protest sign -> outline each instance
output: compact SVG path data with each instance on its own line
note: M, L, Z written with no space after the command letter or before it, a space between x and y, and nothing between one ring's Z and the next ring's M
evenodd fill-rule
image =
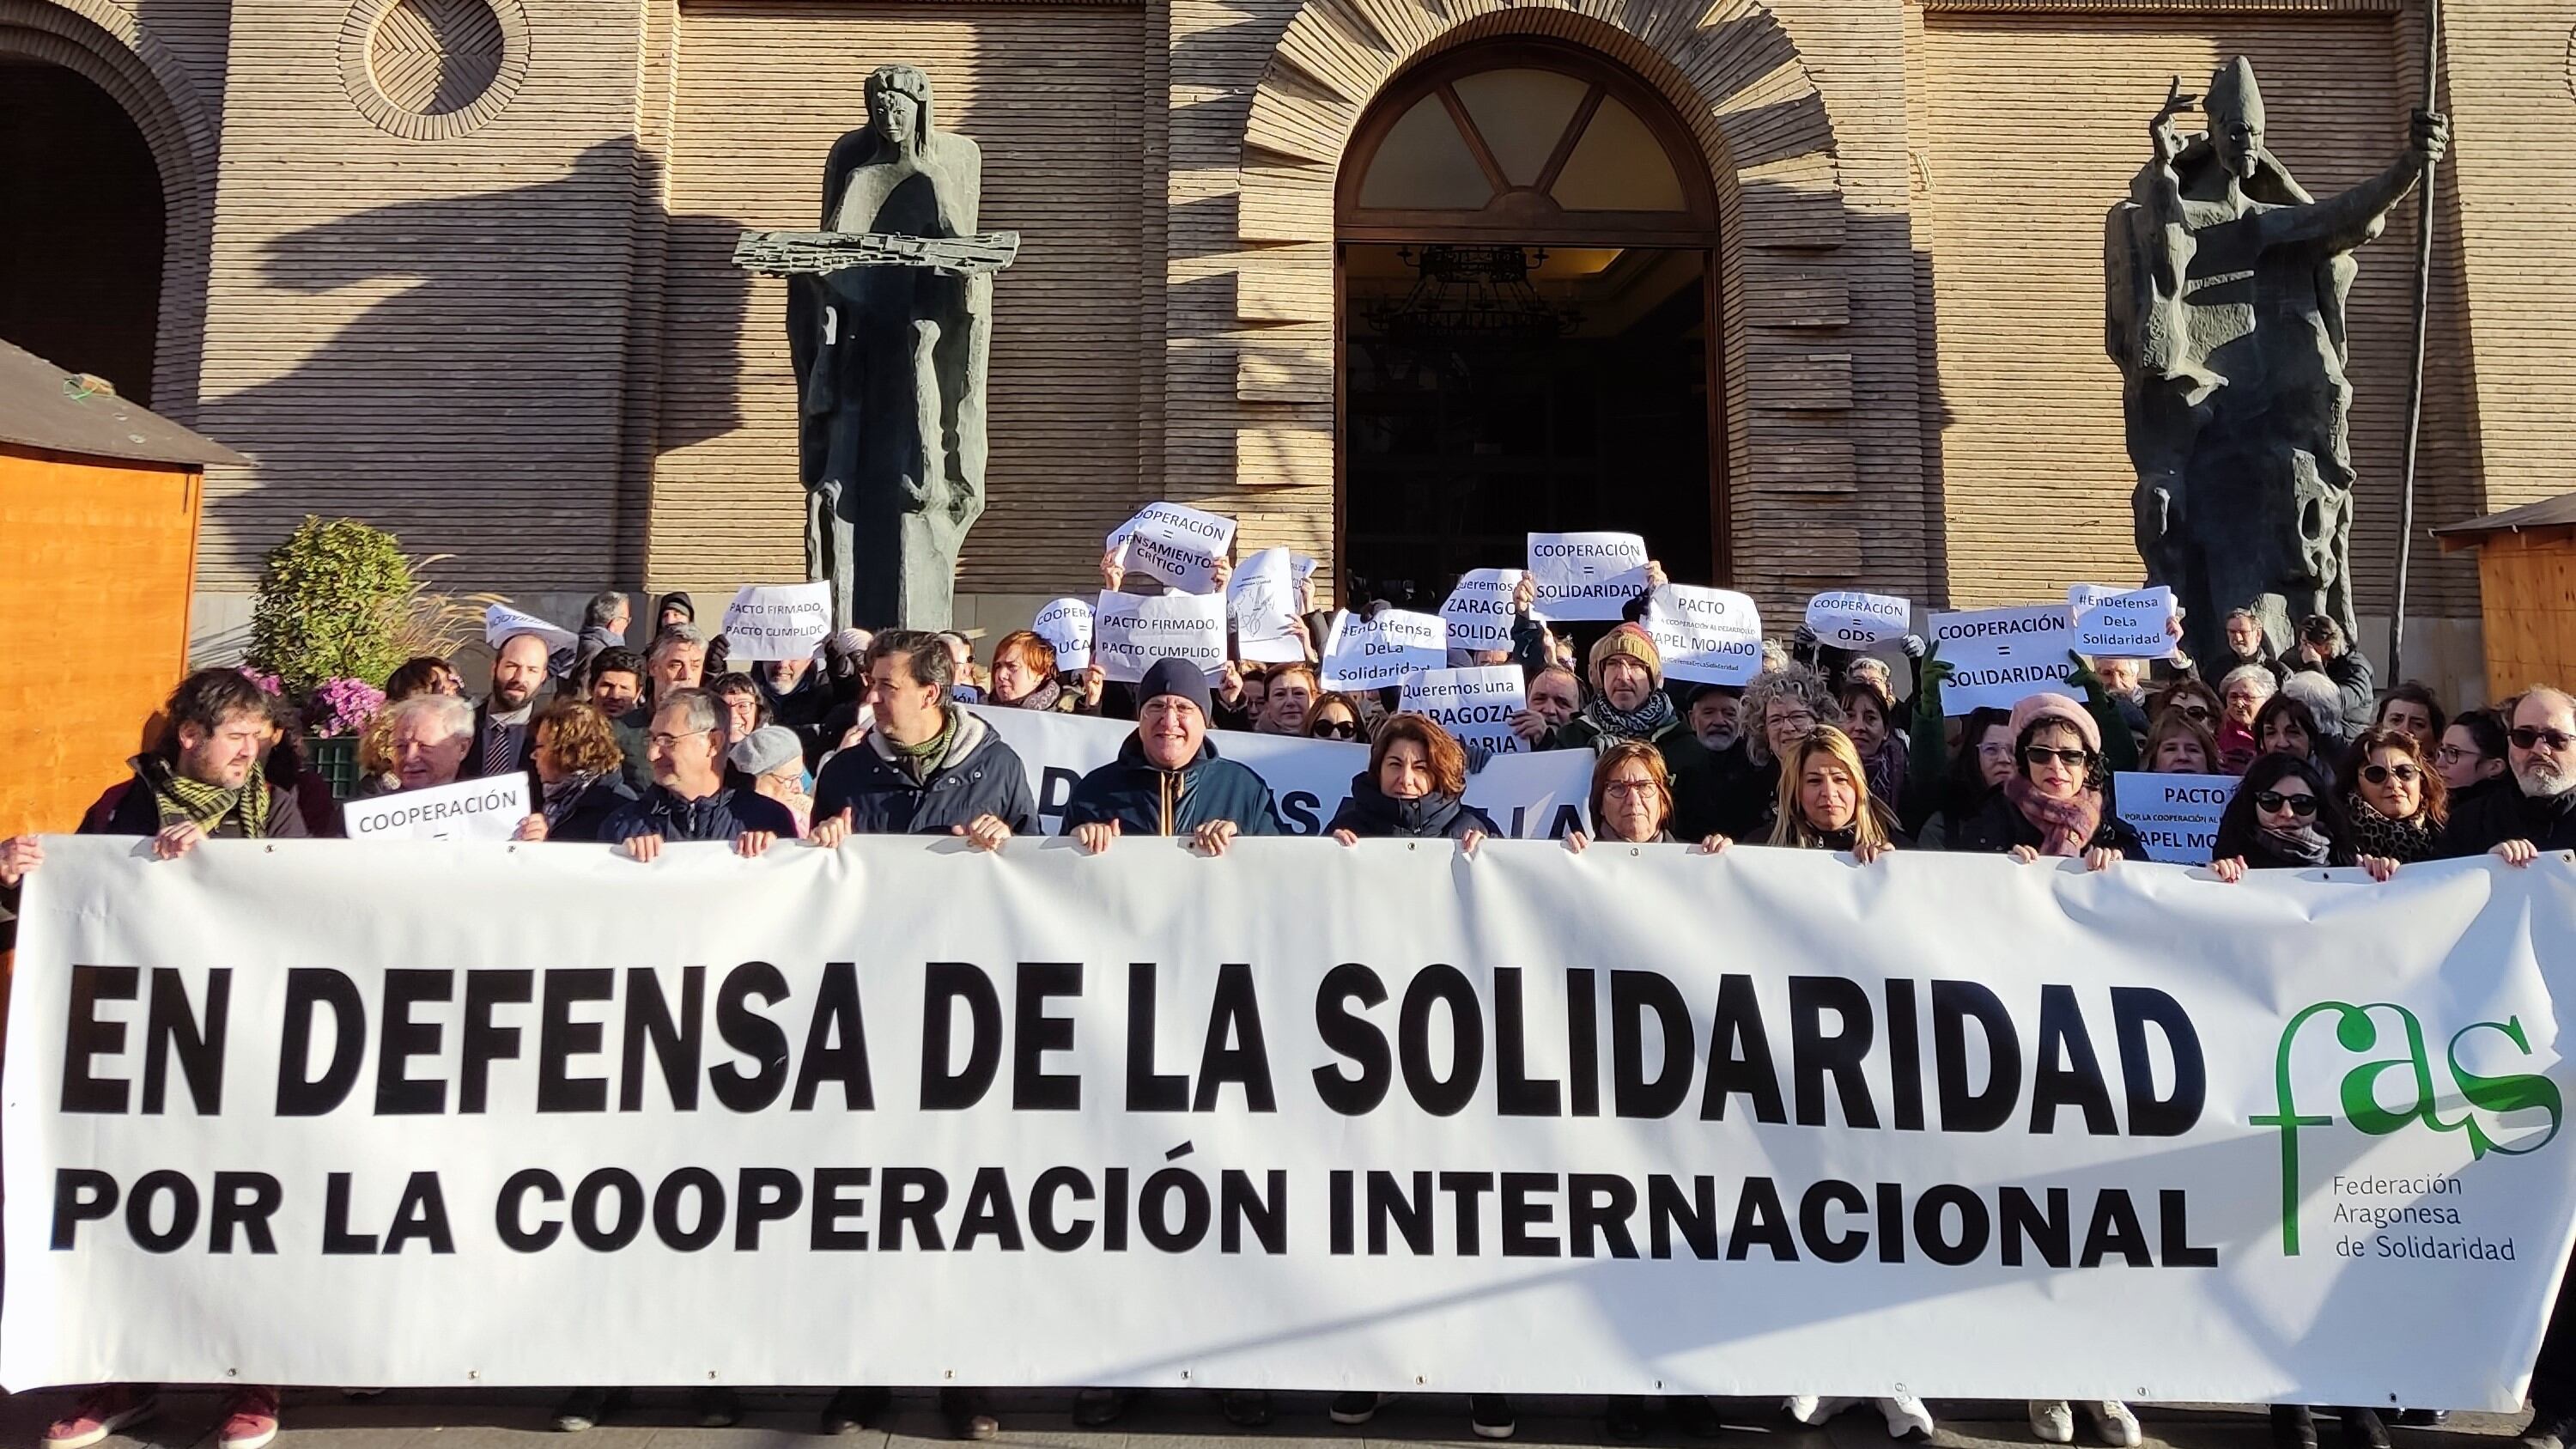
M1447 667L1446 625L1439 616L1387 609L1373 617L1342 611L1335 616L1322 649L1321 682L1326 690L1360 690L1399 684L1407 673Z
M211 840L173 864L117 838L52 836L26 885L0 1098L8 1291L0 1310L0 1376L9 1386L168 1381L471 1386L906 1383L1439 1387L1454 1392L1918 1395L2515 1407L2526 1384L2576 1218L2576 1147L2560 1131L2560 1002L2576 971L2576 866L2443 861L2370 886L2359 871L2264 871L2226 887L2136 861L2109 872L1902 850L1866 869L1825 851L1517 842L1239 840L1213 860L1182 841L1129 837L1096 857L1063 840L1013 839L996 855L894 836L740 858L722 843L672 845L646 866L599 847ZM852 1312L852 1304L1008 1305L1008 1312Z
M832 585L828 580L785 585L747 586L740 589L725 611L721 631L728 644L729 656L733 660L764 661L812 658L832 631Z
M2090 585L2074 585L2067 591L2074 617L2076 649L2089 655L2154 659L2170 654L2179 642L2169 627L2174 616L2174 594L2168 586L2122 591Z
M1836 591L1812 595L1805 614L1805 624L1825 645L1854 651L1882 641L1901 638L1909 631L1910 603L1905 598L1853 591Z
M1487 568L1471 570L1462 575L1438 611L1447 627L1448 647L1479 652L1512 648L1513 598L1524 570Z
M1530 746L1511 730L1511 720L1526 709L1524 679L1519 666L1500 665L1427 670L1404 678L1399 708L1428 715L1462 743L1477 746L1497 755L1526 753Z
M527 774L512 770L506 774L344 802L342 807L346 837L352 840L509 841L532 811Z
M1655 643L1665 678L1699 683L1737 685L1748 683L1760 673L1762 663L1760 618L1754 602L1744 594L1717 589L1667 583L1654 591L1644 623Z
M2116 814L2138 832L2152 861L2203 866L2211 860L2218 823L2234 793L2238 781L2229 776L2132 772L2122 772L2113 776L2113 800Z
M501 604L487 606L484 624L485 643L496 649L511 636L522 633L532 633L543 637L549 651L570 647L576 643L577 637L574 633L537 617Z
M1236 638L1235 657L1248 662L1279 663L1303 661L1306 647L1293 628L1296 595L1291 558L1287 549L1274 547L1257 551L1234 570L1228 586L1229 615Z
M1211 593L1215 588L1214 564L1228 555L1237 525L1233 519L1168 502L1150 504L1108 536L1108 546L1114 550L1123 548L1125 570L1177 591L1195 594Z
M1220 755L1253 769L1270 786L1285 831L1295 835L1320 834L1347 797L1352 778L1366 769L1366 744L1247 732L1215 731L1208 738ZM1593 760L1589 751L1550 751L1496 757L1469 777L1465 800L1490 815L1504 834L1516 838L1557 838L1583 827ZM1065 801L1080 776L1114 760L1132 725L1067 714L984 708L977 711L1021 758L1048 833L1059 833Z
M1081 599L1066 597L1052 600L1037 614L1031 628L1054 649L1058 673L1078 673L1088 668L1091 662L1093 615L1091 604Z
M1151 597L1103 592L1092 613L1092 656L1110 682L1138 683L1154 662L1166 658L1186 659L1211 676L1221 670L1226 660L1226 600L1222 595L1177 593Z
M1979 708L2007 708L2033 693L2067 692L2065 678L2075 666L2069 657L2074 633L2068 609L2062 604L1935 613L1931 619L1934 655L1954 666L1951 676L1941 687L1945 714L1958 717Z
M1527 565L1537 584L1534 607L1556 620L1620 620L1625 605L1646 589L1647 552L1641 536L1613 532L1529 533L1527 537Z

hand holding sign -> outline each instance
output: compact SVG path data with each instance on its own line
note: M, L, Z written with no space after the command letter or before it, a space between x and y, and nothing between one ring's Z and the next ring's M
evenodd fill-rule
M1813 595L1806 610L1805 623L1824 645L1845 650L1857 650L1907 634L1911 603L1904 598L1852 591L1837 591Z
M1531 576L1522 569L1474 569L1461 576L1438 613L1447 625L1450 647L1480 652L1510 649L1517 601Z
M1041 609L1031 628L1054 649L1058 674L1079 673L1090 667L1093 629L1092 604L1076 598L1057 598Z
M1447 652L1445 625L1438 616L1388 609L1371 618L1344 612L1337 614L1324 644L1321 682L1327 690L1367 689L1399 684L1408 673L1446 668Z
M486 609L484 629L486 643L496 649L511 636L531 632L543 638L550 652L573 646L577 641L574 633L537 617L501 604L492 604Z
M1746 595L1723 590L1667 583L1654 590L1644 623L1659 652L1665 677L1690 682L1731 685L1747 684L1761 672L1761 622L1754 602Z
M2075 623L2075 648L2087 654L2152 659L2168 654L2174 646L2175 599L2171 588L2162 586L2131 591L2118 591L2091 585L2074 585L2067 591Z
M1302 662L1307 654L1295 626L1293 567L1288 549L1273 547L1255 553L1233 572L1228 587L1229 610L1239 658L1256 663Z
M1171 594L1149 597L1120 594L1102 594L1093 613L1093 657L1110 681L1139 683L1153 663L1164 658L1186 659L1210 676L1220 671L1226 660L1226 600L1219 594Z
M1536 606L1556 620L1622 620L1625 605L1649 587L1647 550L1640 535L1603 532L1567 533L1533 533L1528 534L1528 569L1536 580Z
M811 658L831 632L831 585L829 580L785 585L743 586L727 607L721 629L734 660L765 661Z
M1404 678L1400 709L1427 715L1463 743L1478 746L1495 755L1524 753L1529 747L1511 728L1511 721L1525 710L1524 684L1520 669L1511 665L1427 670Z
M1109 536L1106 544L1126 573L1152 579L1183 593L1201 594L1215 592L1221 582L1217 562L1229 554L1236 528L1235 520L1172 503L1158 502L1146 507Z
M1932 615L1933 641L1939 658L1953 667L1941 690L1945 714L1958 717L1986 707L2006 709L2032 694L2066 691L2073 629L2067 608L2059 604L1953 612Z

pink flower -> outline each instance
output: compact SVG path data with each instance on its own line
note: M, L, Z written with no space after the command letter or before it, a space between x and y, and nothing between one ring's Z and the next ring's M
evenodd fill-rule
M360 733L386 702L383 692L362 680L353 678L334 678L323 683L307 698L305 712L310 732L319 737L329 738Z

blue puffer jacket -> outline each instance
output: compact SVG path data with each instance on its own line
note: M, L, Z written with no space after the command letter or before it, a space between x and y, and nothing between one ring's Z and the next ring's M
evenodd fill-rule
M951 741L935 767L918 783L896 759L882 734L872 729L861 743L842 749L828 762L815 783L813 819L819 822L848 809L854 834L948 834L988 813L997 816L1016 834L1038 834L1042 829L1023 763L983 720L951 705Z
M763 830L791 840L799 834L792 811L778 802L747 790L725 787L694 801L684 800L657 783L637 799L619 806L601 825L597 839L604 843L617 843L637 836L658 835L667 841L729 841L746 832Z
M1272 793L1260 776L1242 764L1218 757L1212 740L1204 743L1198 755L1176 772L1160 769L1145 760L1139 736L1131 731L1114 762L1087 773L1072 791L1062 819L1066 835L1082 824L1116 820L1124 834L1178 836L1217 820L1232 820L1245 837L1283 834Z

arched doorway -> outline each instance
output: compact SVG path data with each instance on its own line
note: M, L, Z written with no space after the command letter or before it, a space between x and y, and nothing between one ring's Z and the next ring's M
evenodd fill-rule
M1518 563L1529 530L1613 529L1640 533L1678 581L1726 579L1723 435L1716 395L1718 206L1699 148L1659 93L1600 54L1560 41L1510 38L1444 51L1389 82L1357 126L1335 189L1342 574L1355 594L1432 607L1463 570Z
M165 211L159 168L144 133L114 96L69 67L0 54L0 337L68 369L106 378L120 395L152 406L164 263Z

